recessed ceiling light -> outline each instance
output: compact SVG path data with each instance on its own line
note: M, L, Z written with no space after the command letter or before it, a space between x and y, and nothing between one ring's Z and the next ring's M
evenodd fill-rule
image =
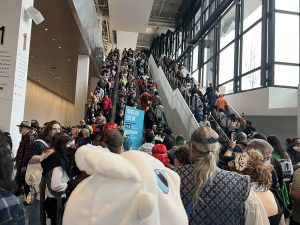
M60 46L57 48L61 49L63 47Z
M66 60L69 62L72 60L69 58Z
M47 29L49 28L45 28L45 31L49 30Z
M52 41L55 41L57 39L53 38L52 37Z

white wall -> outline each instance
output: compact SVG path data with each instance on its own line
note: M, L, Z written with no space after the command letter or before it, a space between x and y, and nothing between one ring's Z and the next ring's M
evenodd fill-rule
M73 125L78 123L80 121L73 121L73 116L75 108L75 105L55 94L27 79L26 97L25 101L25 105L24 120L38 119L41 127L46 121L55 120L59 121L63 125Z
M297 100L298 102L297 96L298 94L297 89L293 89L274 87L267 87L269 88L264 88L245 92L239 93L232 95L227 95L226 98L231 106L240 114L243 112L247 115L251 115L256 116L256 115L281 116L296 116L298 112L297 111Z
M269 108L293 108L297 107L298 103L297 101L298 99L298 90L296 89L286 88L274 87L270 87L269 90Z

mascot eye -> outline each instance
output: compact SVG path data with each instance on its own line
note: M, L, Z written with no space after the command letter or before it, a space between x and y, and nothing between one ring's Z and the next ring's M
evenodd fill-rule
M157 182L158 185L162 192L166 194L169 192L168 182L167 181L166 176L162 170L160 169L156 169L155 171Z

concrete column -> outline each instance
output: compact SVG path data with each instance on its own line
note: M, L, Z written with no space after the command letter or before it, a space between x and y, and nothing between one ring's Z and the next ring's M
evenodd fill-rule
M23 119L24 113L25 100L29 53L31 34L31 30L32 20L25 11L27 8L33 5L33 0L1 0L0 15L0 106L1 110L0 125L1 130L10 132L13 142L13 152L16 153L21 136L16 125L20 123Z
M80 120L84 119L85 113L85 105L87 101L89 74L89 56L87 55L78 55L77 75L76 82L75 103L75 114L73 118L74 118L75 124L79 124Z
M298 86L297 102L297 137L300 137L300 83Z

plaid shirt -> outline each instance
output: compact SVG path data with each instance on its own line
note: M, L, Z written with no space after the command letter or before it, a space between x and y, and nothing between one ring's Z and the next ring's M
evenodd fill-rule
M25 225L25 214L24 207L19 201L17 197L8 192L3 189L0 189L0 225Z

